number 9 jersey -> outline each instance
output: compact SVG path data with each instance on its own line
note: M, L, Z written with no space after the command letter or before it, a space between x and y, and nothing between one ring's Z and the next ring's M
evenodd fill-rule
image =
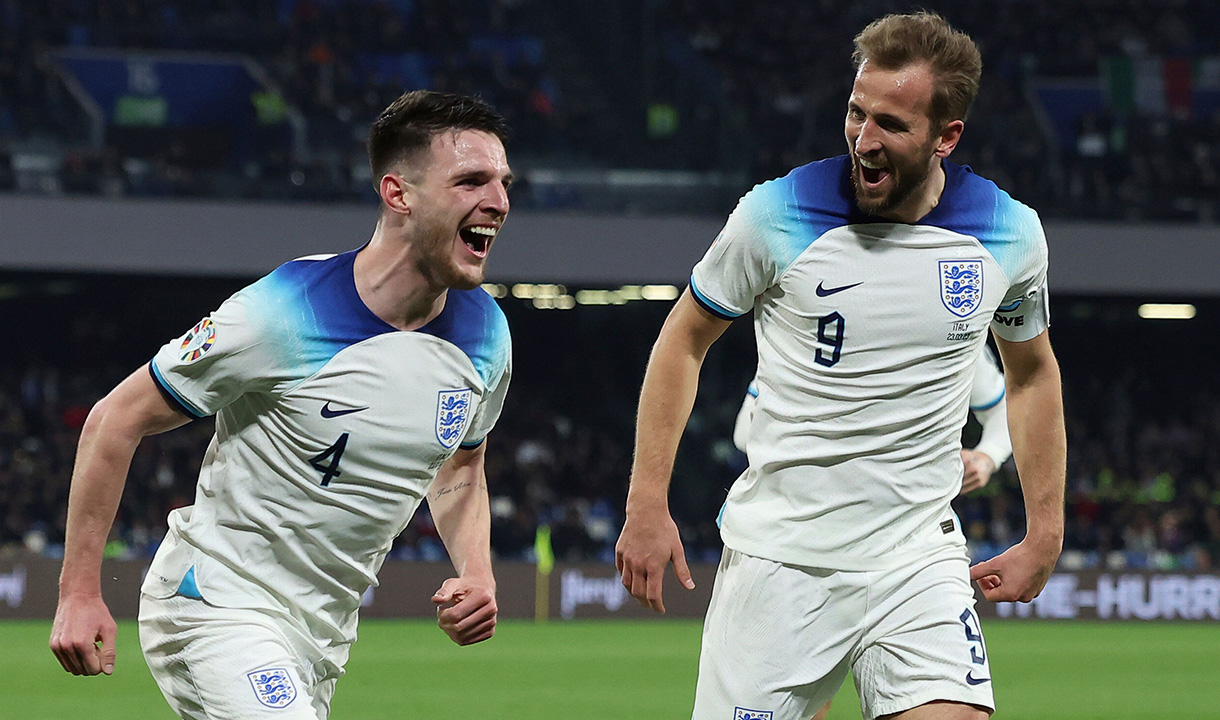
M233 296L185 335L165 345L149 364L154 380L171 404L192 418L216 414L216 433L204 457L194 505L171 512L169 533L152 564L142 591L157 598L183 591L222 607L285 609L325 645L342 646L353 642L361 594L371 585L395 537L405 528L443 463L460 447L478 447L501 412L510 376L510 338L504 313L483 290L448 290L444 309L436 318L413 332L400 331L378 318L358 297L353 274L354 252L291 261Z
M965 167L944 161L945 186L939 205L914 225L863 214L855 204L847 155L801 166L782 178L763 183L745 195L691 277L690 293L706 311L729 320L753 311L758 351L758 401L749 438L750 466L730 489L721 523L723 542L734 550L783 563L833 569L882 570L900 566L945 544L965 544L949 503L961 487L960 434L966 419L975 360L983 350L988 328L1010 342L1034 339L1048 327L1045 239L1037 214Z

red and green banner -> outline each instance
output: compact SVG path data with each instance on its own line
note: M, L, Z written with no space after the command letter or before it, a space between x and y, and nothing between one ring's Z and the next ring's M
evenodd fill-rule
M1196 91L1202 87L1214 88L1220 78L1220 58L1189 59L1180 57L1158 57L1134 58L1127 56L1102 58L1100 72L1109 107L1117 114L1123 116L1136 112L1154 115L1172 114L1187 117L1193 113Z

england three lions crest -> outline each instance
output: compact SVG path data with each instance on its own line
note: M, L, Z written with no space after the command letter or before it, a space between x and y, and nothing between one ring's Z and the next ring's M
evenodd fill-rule
M964 318L975 312L981 304L983 293L983 260L940 260L939 265L940 295L944 306L956 316Z
M461 440L469 420L472 398L472 389L461 389L457 390L441 391L438 395L438 402L436 420L436 436L444 448L451 449Z
M268 707L275 708L283 708L292 703L297 694L294 683L286 668L268 668L248 673L248 677L253 687L259 702Z

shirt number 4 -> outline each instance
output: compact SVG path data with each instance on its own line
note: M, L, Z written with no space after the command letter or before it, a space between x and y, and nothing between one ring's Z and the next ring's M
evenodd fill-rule
M339 465L347 444L349 436L349 432L344 432L333 445L309 460L311 466L323 474L321 486L326 488L332 479L341 475Z

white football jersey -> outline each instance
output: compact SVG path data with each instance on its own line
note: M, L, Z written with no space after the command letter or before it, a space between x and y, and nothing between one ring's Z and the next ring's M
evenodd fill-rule
M187 334L165 345L149 364L156 383L170 401L191 418L216 414L216 433L204 457L194 505L172 512L169 531L148 573L143 591L164 598L185 587L213 605L283 611L307 627L324 646L340 649L354 641L359 600L375 577L395 537L404 529L443 463L459 448L480 444L500 413L510 374L510 338L504 313L483 290L449 290L442 314L415 331L401 332L380 319L360 300L353 277L354 252L290 262L234 295Z
M960 432L965 421L975 367L989 327L1006 340L1025 341L1040 335L1049 324L1046 290L1046 242L1037 214L964 166L943 162L947 181L939 205L918 223L908 224L865 215L856 207L847 155L803 166L746 194L691 277L691 293L706 310L727 320L754 312L758 353L757 401L748 438L750 466L731 488L721 519L724 544L741 552L790 564L839 569L883 569L903 564L943 543L965 544L949 503L961 488Z
M1004 400L1006 392L1005 379L994 354L986 344L974 365L973 379L970 392L969 410L978 413L993 409ZM733 435L733 441L736 448L742 452L746 452L752 418L758 395L757 384L757 376L751 380L735 420ZM1003 464L1001 460L997 465Z

